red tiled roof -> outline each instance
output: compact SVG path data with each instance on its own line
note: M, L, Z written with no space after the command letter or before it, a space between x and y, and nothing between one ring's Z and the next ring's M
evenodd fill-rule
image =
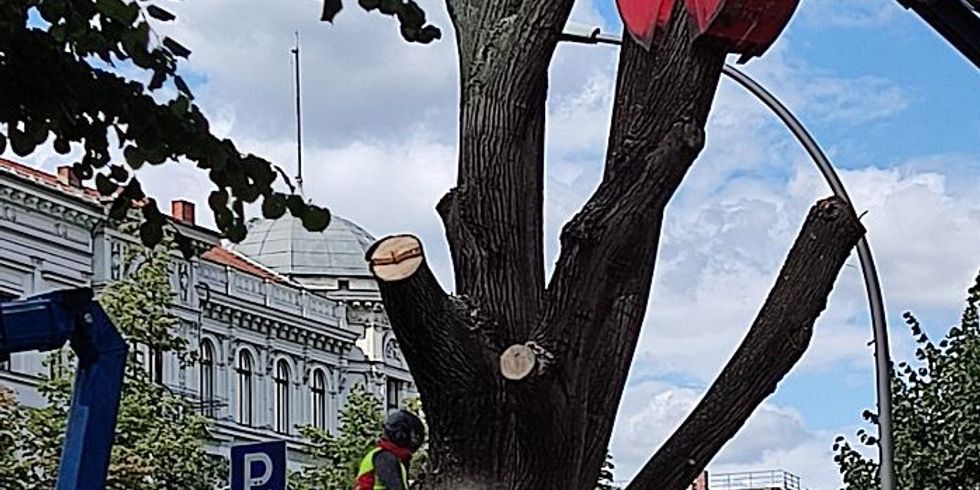
M100 195L96 189L88 187L73 187L61 182L57 175L51 174L44 171L2 158L0 158L0 171L6 171L25 179L33 181L54 189L69 195L85 198L94 202L98 202Z
M201 255L202 258L218 264L232 267L246 273L254 275L261 278L277 282L287 282L283 277L250 261L234 252L221 247L215 247Z
M58 176L47 172L0 157L0 172L6 172L42 185L67 195L81 198L97 204L101 196L96 189L87 187L73 187L61 182ZM277 282L288 282L285 278L233 252L221 247L215 247L201 255L203 259L222 265L229 266L246 273ZM140 207L138 201L134 207Z

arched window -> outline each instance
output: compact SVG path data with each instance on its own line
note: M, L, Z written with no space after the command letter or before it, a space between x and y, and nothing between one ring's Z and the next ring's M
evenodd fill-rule
M290 370L288 364L285 360L281 359L276 364L275 384L276 388L276 431L282 433L289 433L289 388Z
M244 425L252 425L252 383L253 367L252 356L248 351L243 349L239 353L237 367L236 369L238 382L238 395L237 414L238 422Z
M312 425L320 429L326 429L326 377L324 372L320 369L314 370L311 382L312 420Z
M214 346L210 340L204 339L201 345L200 356L200 395L202 406L202 413L213 418L215 414L214 388L215 382Z

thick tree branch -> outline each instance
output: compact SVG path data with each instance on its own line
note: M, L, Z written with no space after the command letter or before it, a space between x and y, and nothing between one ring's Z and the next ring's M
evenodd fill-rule
M461 73L459 170L457 185L439 204L453 258L457 291L471 299L495 318L499 325L496 333L501 346L527 340L527 332L539 315L544 288L543 243L543 158L548 68L562 28L570 12L573 0L497 1L447 1L456 31Z
M373 245L366 254L372 272L377 279L387 313L403 353L421 393L436 391L457 392L470 389L475 381L492 379L490 372L494 367L496 358L481 335L479 319L462 300L448 296L441 288L426 262L421 244L414 236L397 235L384 238Z
M570 314L595 320L612 306L610 295L592 295L590 291L614 289L620 284L636 281L651 274L659 234L650 230L659 230L665 206L703 146L703 129L717 85L725 55L723 50L706 44L692 43L694 29L683 14L683 2L678 2L675 8L675 20L662 40L650 53L628 40L622 49L605 172L600 186L584 207L565 227L562 234L562 251L546 293L549 299L548 313L537 334L547 336L554 325L568 324ZM618 327L638 335L640 321ZM605 331L600 337L593 329L582 334L601 340L609 337Z
M642 469L626 489L685 490L726 442L732 438L760 403L776 389L777 384L803 355L811 339L814 322L823 310L838 274L849 254L865 231L851 207L842 200L835 197L819 201L810 211L769 296L744 340L727 365L689 417Z
M681 11L683 2L677 2L673 25L651 53L628 40L622 48L605 171L601 185L580 212L563 228L561 254L546 293L546 312L530 338L561 356L564 377L574 379L577 402L585 411L588 439L583 441L582 471L598 468L604 458L616 411L646 309L665 207L704 145L704 126L723 66L724 51L711 46L692 43L693 29ZM578 480L587 481L591 475L581 474Z

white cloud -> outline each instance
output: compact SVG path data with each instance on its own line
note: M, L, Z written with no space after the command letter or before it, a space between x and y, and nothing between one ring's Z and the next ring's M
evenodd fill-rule
M800 58L794 47L795 41L785 35L777 41L764 58L748 66L744 69L776 96L800 118L808 123L821 122L852 127L863 124L885 120L902 112L910 106L912 96L893 80L870 74L845 78L825 69L808 63Z
M764 402L753 414L735 437L725 445L708 467L710 474L747 471L784 469L800 477L809 488L819 489L834 488L841 482L832 461L833 457L831 449L836 434L853 434L852 426L836 431L810 431L802 416L794 410ZM615 476L617 481L629 481L687 416L702 396L701 392L660 382L642 382L631 386L623 400L611 449L617 468Z
M179 17L175 26L160 26L161 32L171 34L193 51L186 68L206 76L205 84L196 91L211 114L221 110L233 115L235 135L270 139L291 138L293 131L294 94L292 61L293 31L300 30L302 39L303 108L308 141L315 145L339 145L359 138L392 137L420 125L429 127L448 138L454 132L457 91L453 31L441 1L421 1L430 21L441 28L444 38L429 45L409 44L401 39L396 20L378 13L366 13L354 2L348 2L333 24L318 21L322 2L310 1L269 3L258 0L242 0L234 2L182 2L170 6Z
M873 0L810 0L801 4L799 12L806 23L817 27L832 28L881 28L892 22L903 10L893 2Z

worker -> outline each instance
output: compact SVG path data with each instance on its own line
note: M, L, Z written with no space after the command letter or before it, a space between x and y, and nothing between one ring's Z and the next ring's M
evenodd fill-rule
M362 460L354 486L354 490L408 490L407 472L413 455L422 445L425 438L425 427L419 418L406 410L396 410L389 415L383 425L383 434L377 446L370 451Z

